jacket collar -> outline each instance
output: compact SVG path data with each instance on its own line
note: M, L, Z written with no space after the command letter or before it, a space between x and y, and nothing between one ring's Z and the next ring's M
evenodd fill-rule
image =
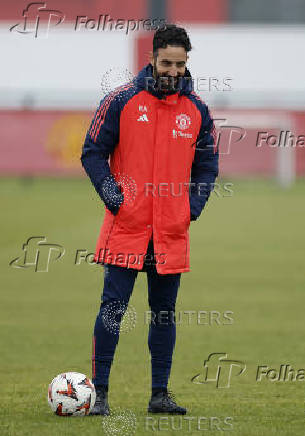
M171 104L175 103L175 98L177 98L177 94L181 95L185 95L190 94L193 90L193 81L190 72L186 67L185 75L181 78L178 91L172 91L165 93L159 90L154 88L153 68L151 62L142 69L136 77L136 85L137 89L141 90L145 90L149 92L161 100L166 101Z

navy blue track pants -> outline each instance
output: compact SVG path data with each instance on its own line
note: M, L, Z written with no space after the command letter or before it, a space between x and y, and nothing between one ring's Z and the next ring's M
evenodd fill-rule
M107 264L104 268L104 285L100 310L96 319L93 338L92 367L92 382L97 386L109 384L109 375L119 337L120 323L125 312L139 271L134 269ZM172 362L172 357L176 340L175 309L177 295L180 284L181 273L161 275L157 273L155 265L151 262L144 265L143 271L147 272L148 298L151 314L151 322L149 327L148 344L151 356L152 388L160 387L167 388ZM147 253L153 252L152 239L149 244Z

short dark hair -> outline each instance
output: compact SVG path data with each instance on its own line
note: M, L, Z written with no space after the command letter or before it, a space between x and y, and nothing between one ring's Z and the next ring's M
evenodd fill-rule
M165 24L165 28L159 29L155 32L153 40L153 52L154 56L157 56L159 48L165 48L169 45L176 46L180 46L185 48L186 52L189 52L192 48L189 37L188 37L187 33L184 28L178 27L174 24Z

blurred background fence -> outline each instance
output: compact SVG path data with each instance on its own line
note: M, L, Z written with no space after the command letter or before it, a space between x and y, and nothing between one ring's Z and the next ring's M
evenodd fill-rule
M83 176L79 158L85 134L97 105L104 94L136 73L147 63L153 35L151 24L161 19L186 27L193 46L188 65L194 79L195 90L210 107L216 123L221 156L220 163L220 175L226 177L261 177L276 178L282 186L290 186L296 178L305 176L305 55L305 3L300 0L255 0L170 0L96 1L66 0L30 3L18 0L12 0L1 5L0 33L2 66L0 70L0 130L1 148L0 175L30 177L39 176Z

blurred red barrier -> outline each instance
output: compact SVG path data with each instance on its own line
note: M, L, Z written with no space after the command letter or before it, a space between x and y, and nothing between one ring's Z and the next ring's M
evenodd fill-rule
M23 176L46 175L78 175L83 174L80 162L80 155L86 132L90 124L94 111L76 111L0 110L0 128L1 150L0 175L18 175ZM259 132L263 132L280 137L280 133L290 130L294 137L305 134L305 112L297 112L249 110L229 110L221 111L213 111L213 115L217 128L220 152L220 176L267 176L271 177L275 176L278 147L269 144L265 141L258 141ZM293 147L296 158L296 175L305 175L305 146L300 145Z
M48 9L59 10L65 15L65 21L71 21L75 22L76 17L79 15L87 16L92 19L97 18L101 14L109 14L112 18L137 19L146 18L147 13L145 0L134 0L131 2L115 2L112 0L103 0L102 2L99 0L90 1L86 2L82 0L50 0L40 3L46 3ZM1 20L18 20L22 15L24 9L33 2L22 0L11 0L8 2L2 2L1 7ZM43 13L40 19L44 19ZM47 21L48 16L44 17Z

